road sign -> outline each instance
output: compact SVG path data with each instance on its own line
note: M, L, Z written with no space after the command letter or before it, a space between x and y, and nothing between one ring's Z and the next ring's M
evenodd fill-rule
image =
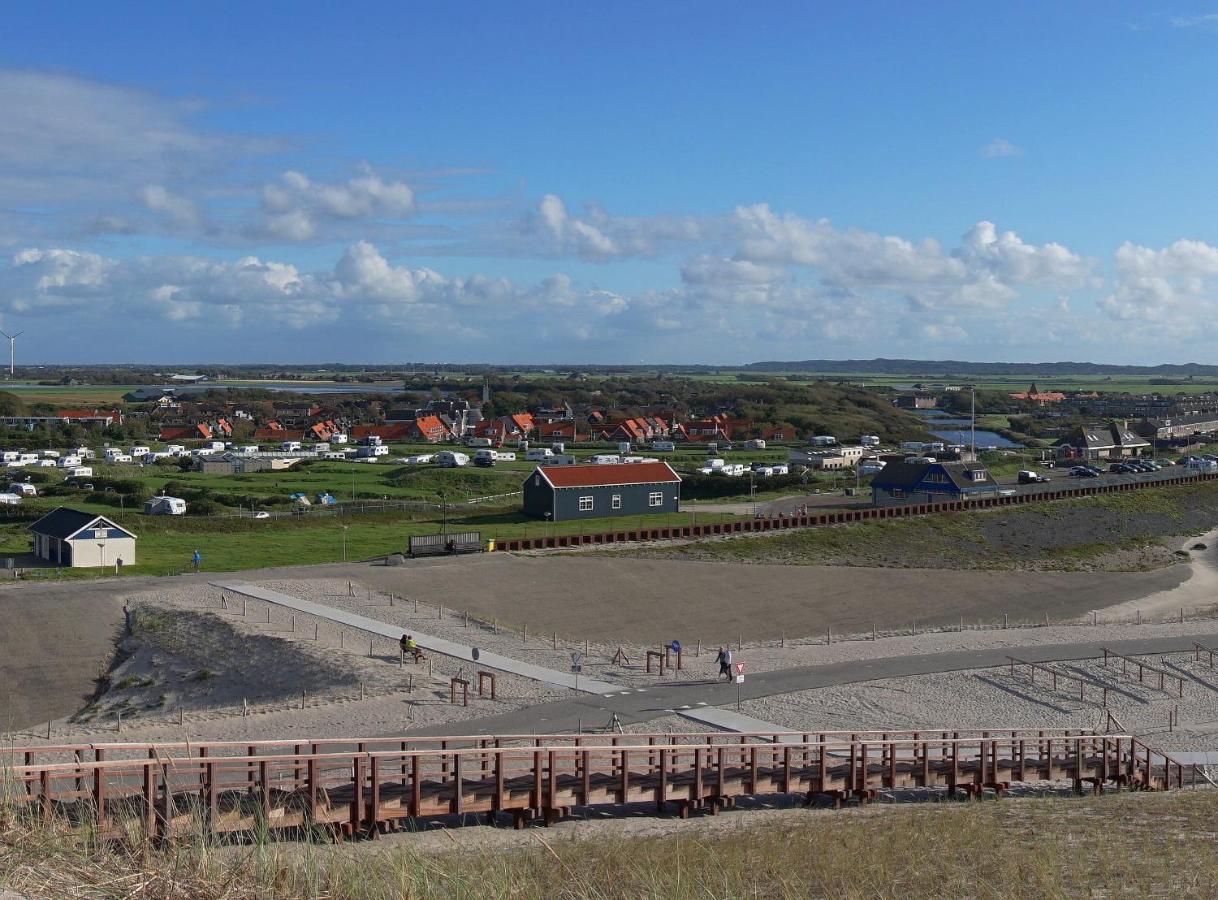
M742 674L738 674L735 678L736 684L742 684L745 680L745 676Z
M681 645L679 641L674 639L670 645L670 649L675 653L681 653Z
M738 676L742 676L745 672L745 667L746 665L744 661L740 661L735 663L736 672Z
M570 653L571 663L571 670L576 673L582 672L582 661L583 655L582 651L574 651Z

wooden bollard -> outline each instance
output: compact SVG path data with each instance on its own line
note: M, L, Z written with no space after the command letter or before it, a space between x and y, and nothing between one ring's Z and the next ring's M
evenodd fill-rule
M522 628L522 644L527 641L528 631L528 627L526 623Z
M295 625L295 617L293 614L290 618L291 624L291 633L295 633L296 630Z
M244 617L248 615L247 599L243 597L242 602L242 616Z
M369 658L374 657L374 638L369 637L369 647L368 654Z
M315 622L314 633L314 642L318 641L319 637L319 623Z
M408 682L407 689L408 693L413 693L414 686L413 685L413 673L408 675Z
M439 604L437 612L437 619L442 621L443 615L443 609L444 609L442 604Z
M464 627L467 628L469 627L469 615L467 610L464 614Z
M556 650L558 649L557 633L553 631L552 640L553 649Z
M493 618L493 632L494 634L498 634L498 630L497 619L496 617L494 620Z
M872 623L871 632L871 637L872 641L877 641L877 636L876 627L875 623Z
M417 615L419 611L418 606L418 599L414 597L414 614L416 614Z
M831 645L832 641L832 635L831 626L828 626L826 632L826 641L827 645Z
M345 649L345 631L340 629L340 649Z
M301 694L300 705L300 709L303 710L305 709L306 693L302 691Z
M178 711L178 725L181 726L184 724L184 711L183 707L179 706Z
M266 622L268 625L271 621L271 607L269 603L266 608Z

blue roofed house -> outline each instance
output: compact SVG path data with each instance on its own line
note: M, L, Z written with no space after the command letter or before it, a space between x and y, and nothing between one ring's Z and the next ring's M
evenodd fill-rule
M935 503L995 495L1000 487L983 464L975 462L930 462L926 463L892 462L874 476L871 484L874 506L888 506L921 503Z
M57 566L72 567L89 567L112 566L120 562L127 566L136 562L135 551L136 535L104 516L59 506L28 526L33 538L33 552L36 557Z

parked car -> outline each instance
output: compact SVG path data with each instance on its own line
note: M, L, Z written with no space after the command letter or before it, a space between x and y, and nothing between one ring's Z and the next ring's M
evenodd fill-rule
M1114 463L1109 465L1109 472L1116 474L1136 474L1137 470L1128 464L1122 463Z
M1047 477L1043 476L1032 470L1022 470L1018 472L1017 481L1020 484L1026 484L1047 483L1051 480Z

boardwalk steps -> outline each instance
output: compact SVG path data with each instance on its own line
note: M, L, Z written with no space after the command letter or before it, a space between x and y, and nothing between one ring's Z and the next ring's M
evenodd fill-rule
M866 802L882 790L937 788L973 799L988 789L1000 796L1014 784L1069 782L1077 791L1116 788L1163 790L1195 782L1196 772L1128 735L1059 730L820 732L816 733L497 736L181 744L122 743L5 748L0 754L0 795L31 817L91 824L102 833L129 833L133 824L150 840L203 830L215 834L323 827L349 836L391 830L407 819L464 814L511 814L518 828L539 817L549 824L579 808L646 802L686 817L697 810L711 815L743 798L779 795Z

